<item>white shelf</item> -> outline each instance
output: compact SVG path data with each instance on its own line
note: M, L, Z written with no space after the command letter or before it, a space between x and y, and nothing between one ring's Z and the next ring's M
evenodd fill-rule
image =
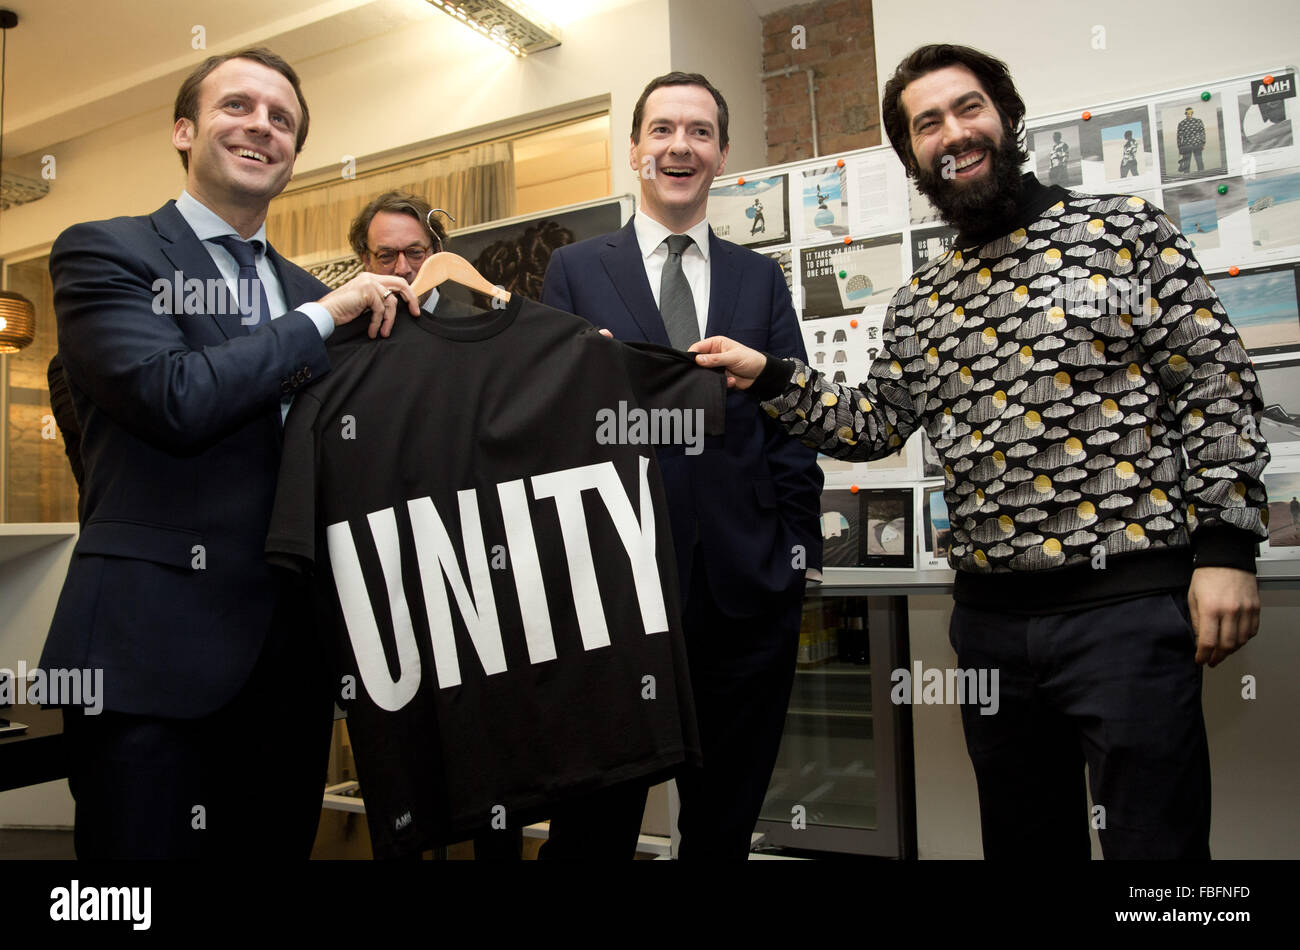
M0 523L0 564L22 557L41 549L76 537L79 530L78 524L74 522L67 523Z

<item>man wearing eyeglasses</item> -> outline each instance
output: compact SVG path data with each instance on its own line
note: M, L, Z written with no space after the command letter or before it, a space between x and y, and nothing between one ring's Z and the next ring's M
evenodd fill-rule
M430 215L431 207L422 197L399 191L389 191L372 200L351 224L348 241L367 272L382 275L393 275L412 283L426 257L442 250L446 237L445 228L436 215Z

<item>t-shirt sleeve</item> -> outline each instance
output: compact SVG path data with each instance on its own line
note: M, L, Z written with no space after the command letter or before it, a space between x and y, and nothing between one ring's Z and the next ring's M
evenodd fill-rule
M649 410L663 409L703 410L704 436L720 436L724 434L725 424L726 383L723 371L703 368L696 363L693 355L655 344L639 342L619 342L617 346L627 375L642 407Z
M319 401L306 393L300 393L295 399L284 425L284 439L276 493L265 550L268 562L304 574L311 573L315 562L316 546L315 526L317 489L316 480L318 453L317 422L321 408Z

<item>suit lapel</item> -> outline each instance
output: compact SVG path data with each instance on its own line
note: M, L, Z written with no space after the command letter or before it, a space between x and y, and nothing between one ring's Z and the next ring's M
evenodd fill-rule
M709 237L710 245L710 287L708 317L705 336L726 335L731 326L740 289L740 268L734 249L717 238L710 227Z
M215 281L226 291L226 313L211 315L224 336L228 339L246 335L238 305L208 251L177 209L174 199L151 215L150 219L163 241L161 250L184 281L195 279L203 282L203 300L208 300L207 288L213 286L208 282ZM181 287L182 297L186 296L185 288Z
M669 347L670 341L646 275L644 262L636 237L633 222L629 221L621 230L610 235L606 247L600 254L600 259L616 291L647 341Z
M294 265L282 256L268 243L266 252L278 277L288 310L294 310L303 303L319 300L322 295L320 282L308 272Z

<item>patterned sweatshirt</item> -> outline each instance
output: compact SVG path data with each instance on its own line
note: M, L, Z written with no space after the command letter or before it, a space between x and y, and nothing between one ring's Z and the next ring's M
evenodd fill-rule
M1267 538L1267 502L1260 476L1270 454L1259 432L1262 398L1249 358L1184 237L1162 212L1136 197L1074 193L1025 175L1015 214L987 234L958 236L952 250L922 266L892 300L884 327L882 349L860 387L841 386L799 361L772 358L750 391L789 433L829 456L865 462L897 452L916 428L924 427L944 465L946 498L953 537L948 560L957 573L955 600L1008 612L1040 614L1123 600L1160 590L1185 590L1194 566L1232 566L1253 572L1256 539Z

